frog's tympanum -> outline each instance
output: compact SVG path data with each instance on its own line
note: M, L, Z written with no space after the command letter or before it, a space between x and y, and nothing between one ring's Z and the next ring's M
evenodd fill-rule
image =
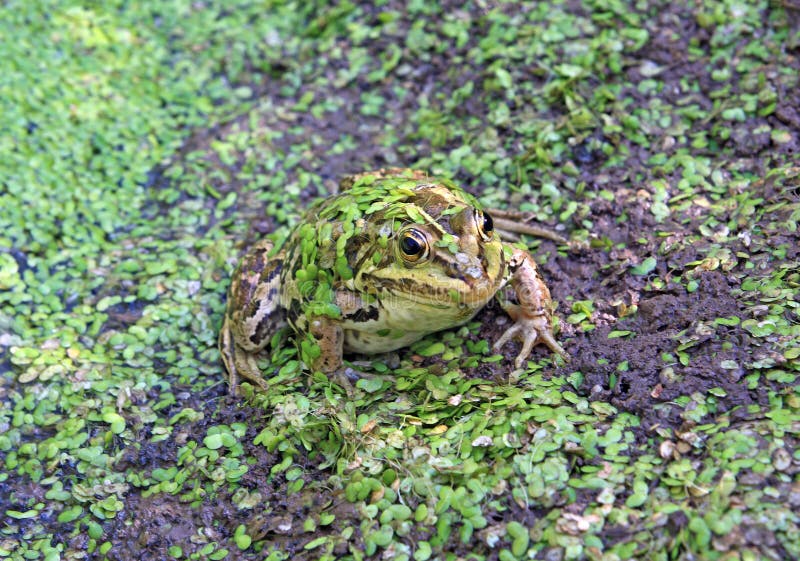
M240 376L266 390L266 383L254 359L278 329L288 323L295 334L301 358L308 367L344 379L343 352L376 354L404 347L430 333L465 323L509 282L516 293L517 303L500 302L514 322L495 343L496 350L515 337L523 343L514 365L520 369L535 344L542 342L559 355L567 356L552 334L552 307L549 293L530 253L502 242L493 228L493 220L473 197L447 179L435 178L416 170L391 169L348 176L340 184L340 193L313 205L279 248L267 239L256 244L243 258L232 279L220 341L221 354L228 372L231 391L235 391Z

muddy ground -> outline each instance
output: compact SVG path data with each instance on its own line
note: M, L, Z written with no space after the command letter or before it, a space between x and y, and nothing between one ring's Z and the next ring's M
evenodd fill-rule
M775 110L764 116L752 115L732 124L729 136L693 150L685 140L703 134L719 139L718 120L697 118L689 131L642 130L650 146L632 140L632 135L604 131L599 120L547 169L548 180L562 191L561 211L547 216L547 201L536 196L533 207L537 220L575 242L570 248L547 240L530 240L557 307L561 341L572 357L568 363L550 365L548 377L582 373L578 384L563 386L592 402L604 402L641 420L632 430L637 444L646 445L659 430L684 435L698 424L680 397L714 395L702 421L711 423L730 412L729 424L752 422L754 412L770 407L770 395L790 393L795 381L762 375L754 387L745 378L761 364L781 365L787 360L762 338L718 318L758 318L764 311L742 286L752 272L763 279L789 264L788 277L800 257L800 233L784 228L800 198L800 177L767 177L770 169L794 160L800 147L799 93L778 88ZM144 206L153 217L171 212L158 193L175 182L170 171L200 158L207 169L224 168L228 173L206 178L218 193L241 192L236 204L194 231L200 237L226 219L247 227L247 234L237 242L237 252L282 224L278 212L266 211L258 192L245 190L236 175L246 164L243 154L223 162L214 144L243 132L269 130L281 133L253 148L278 154L273 171L294 184L303 173L316 174L328 189L345 173L394 165L440 164L435 154L449 154L467 138L489 130L502 138L501 147L516 146L523 154L527 140L512 124L527 108L510 103L511 122L499 126L489 120L496 103L491 94L469 94L448 116L445 101L470 82L481 84L492 77L494 70L469 64L467 55L490 31L489 8L513 14L514 5L479 4L470 8L451 7L450 14L476 22L465 42L425 49L424 57L402 48L394 71L377 81L367 81L364 70L347 80L336 80L354 46L343 20L314 20L317 27L334 26L339 37L329 59L313 52L283 64L277 52L266 75L259 61L247 59L237 87L249 86L248 112L194 131L176 156L153 170L146 186L151 201ZM255 459L236 486L218 488L212 500L199 504L168 493L127 493L123 510L102 525L114 544L108 559L165 559L175 543L191 543L187 553L211 542L228 543L240 523L254 542L264 539L293 559L318 559L319 551L304 549L309 540L301 522L321 510L335 514L335 522L317 529L314 536L337 535L352 526L354 543L361 543L361 511L328 482L333 469L318 467L319 459L300 451L305 490L289 493L285 472L271 473L282 455L251 443L261 430L264 409L229 395L225 384L209 382L202 392L175 380L173 390L183 398L164 412L188 407L205 414L201 421L180 423L168 438L154 443L144 427L139 445L125 444L114 469L149 472L174 466L176 450L214 425L247 423L246 454ZM633 100L624 108L629 115L653 110L652 96L642 94L643 72L657 65L663 107L696 105L699 111L713 111L720 84L709 72L709 65L723 67L727 61L710 61L689 52L710 50L714 28L698 24L698 15L671 4L647 8L648 41L627 51L618 98ZM688 147L692 157L728 161L727 168L753 179L741 188L760 200L760 211L742 217L735 204L673 205L671 214L659 222L653 211L652 181L680 184L681 169L666 169L651 161L654 152L670 155ZM503 508L487 504L483 513L492 526L512 520L534 523L556 507L578 513L594 499L594 490L580 490L569 505L562 496L551 505L524 510L511 500ZM413 16L401 15L390 28L361 43L369 58L380 61L415 24ZM551 101L544 117L558 123L569 118L572 103L590 99L591 88L603 85L604 75L579 80L572 101ZM472 193L515 207L528 201L526 193L510 193L504 200L463 167L455 175ZM502 309L490 305L475 318L482 326L465 340L495 340L504 329ZM500 381L510 372L518 346L504 348L505 360L464 370L465 376ZM770 532L755 528L735 545L765 551L769 558L789 554ZM443 127L464 126L456 132L421 132L417 115L420 98L446 116ZM498 559L499 551L475 539L467 545L454 540L449 551L461 558ZM296 107L299 98L313 92L315 100L335 98L341 109L314 115ZM687 529L687 518L676 512L651 536L657 545ZM137 322L141 311L124 306L111 309L109 330ZM379 9L362 6L359 21L379 27L380 14L403 7L392 3ZM632 539L629 530L609 522L603 532L606 546ZM515 71L543 88L549 82L546 72L534 67ZM284 78L302 64L305 82L286 95ZM321 193L311 183L292 196L298 209ZM522 158L521 174L536 192L543 178ZM363 113L364 96L377 92L384 100L379 111ZM744 221L748 236L714 238L721 230ZM576 302L594 303L584 321L569 322ZM446 369L446 362L437 356L412 358L419 366ZM90 537L74 533L64 536L71 550L81 551ZM252 509L241 510L242 488L261 493ZM778 143L768 134L751 133L763 128L788 130L791 139ZM257 559L260 554L230 546L226 559ZM411 543L431 538L432 530L418 526L405 538ZM568 14L587 15L580 2L560 6ZM562 559L563 550L554 546L536 558ZM579 210L559 220L570 199L581 203ZM630 272L651 257L658 257L650 271ZM340 541L329 558L348 554L348 544ZM329 149L346 136L350 141L335 155ZM797 49L786 66L800 72ZM644 446L628 450L632 456L654 453ZM786 434L786 448L797 450L795 435ZM730 80L728 96L739 94L736 80ZM765 61L763 71L769 80L772 61ZM535 358L545 358L549 351L538 347ZM300 145L303 159L293 159Z

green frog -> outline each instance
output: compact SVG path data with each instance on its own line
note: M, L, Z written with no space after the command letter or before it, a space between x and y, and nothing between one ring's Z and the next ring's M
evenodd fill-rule
M302 360L308 368L331 375L350 390L342 353L378 354L407 346L428 334L465 323L507 285L514 288L517 302L500 301L514 322L498 339L493 347L498 350L514 337L523 343L514 365L520 369L536 344L542 343L563 357L569 356L555 339L552 330L552 305L550 294L530 253L501 241L491 218L474 197L447 179L432 177L421 171L405 169L385 169L344 177L338 194L316 202L279 247L269 240L258 241L241 261L232 278L219 344L234 394L240 377L263 389L268 387L255 359L277 330L288 324L294 332Z

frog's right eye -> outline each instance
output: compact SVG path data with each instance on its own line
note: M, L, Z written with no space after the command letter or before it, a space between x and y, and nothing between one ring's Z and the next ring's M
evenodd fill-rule
M492 218L489 213L476 209L474 211L475 221L481 238L484 242L488 242L492 240L494 228Z
M424 233L420 230L414 228L410 228L399 233L399 245L400 254L405 262L409 264L416 264L425 260L428 256L430 249L428 241Z

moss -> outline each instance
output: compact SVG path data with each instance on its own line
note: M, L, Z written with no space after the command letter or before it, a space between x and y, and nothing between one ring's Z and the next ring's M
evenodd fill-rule
M798 170L798 36L790 8L775 3L718 1L680 10L658 3L480 2L452 8L424 1L405 4L180 2L14 2L0 16L0 375L0 508L5 516L0 556L11 558L218 558L474 558L653 559L800 556L794 493L798 416ZM470 324L372 362L383 377L359 382L350 401L323 379L304 377L294 349L277 334L261 363L272 386L266 395L245 387L243 401L228 399L216 342L230 270L248 244L265 235L283 238L315 196L329 193L347 173L395 165L422 168L455 181L486 205L518 209L587 245L540 242L534 251L555 299L573 361L558 366L541 353L511 378L513 356L489 354L504 314L491 307Z

